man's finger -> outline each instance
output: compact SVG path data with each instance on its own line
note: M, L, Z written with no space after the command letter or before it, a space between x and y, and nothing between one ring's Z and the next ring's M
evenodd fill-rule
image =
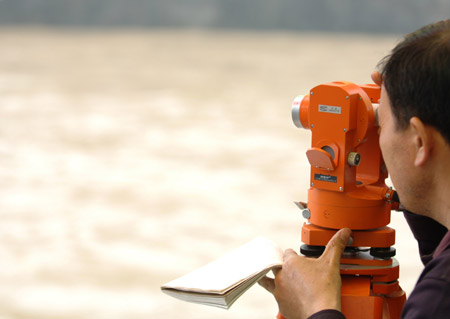
M293 257L297 257L298 255L294 250L290 249L286 249L284 252L283 259L285 261L290 258Z
M280 266L281 267L276 267L272 269L272 273L275 275L273 276L277 276L280 271L281 271L282 267Z
M321 257L324 258L329 258L331 262L338 264L344 250L350 239L351 233L351 229L345 228L339 231L332 237L328 243L324 252Z
M275 290L275 286L274 279L270 278L266 276L264 277L258 281L259 285L260 285L268 291L273 294L274 290Z
M371 75L371 77L374 83L378 85L381 85L382 83L382 76L380 72L376 71L374 71Z

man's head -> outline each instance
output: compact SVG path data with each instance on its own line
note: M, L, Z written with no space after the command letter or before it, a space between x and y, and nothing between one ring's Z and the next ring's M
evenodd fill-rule
M394 48L391 54L381 62L383 84L388 94L398 130L408 128L410 119L415 116L421 119L424 124L432 126L439 131L450 146L450 19L425 26L405 37L403 41Z
M390 56L384 60L382 74L375 72L372 76L375 82L382 85L380 105L377 111L380 129L379 134L380 147L392 181L397 190L403 205L409 210L432 217L448 227L450 226L450 215L443 215L450 206L447 190L450 185L448 161L450 157L450 20L424 27L405 37L404 41L397 45Z

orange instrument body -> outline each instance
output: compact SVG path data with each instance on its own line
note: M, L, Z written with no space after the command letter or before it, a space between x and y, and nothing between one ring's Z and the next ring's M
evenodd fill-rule
M384 184L388 174L382 158L378 140L378 129L375 110L380 97L380 87L376 85L359 86L349 82L332 82L314 87L309 95L297 97L293 102L292 115L294 123L299 127L311 130L312 134L311 147L305 152L311 166L310 184L307 206L303 207L303 214L307 221L302 228L302 241L310 248L325 246L337 230L346 227L352 229L353 242L341 260L342 290L342 312L349 318L400 318L400 313L406 298L398 283L399 265L393 257L393 246L395 242L395 231L387 226L390 221L390 210L398 208L398 202L394 202L395 192ZM371 247L371 253L365 252L360 247Z

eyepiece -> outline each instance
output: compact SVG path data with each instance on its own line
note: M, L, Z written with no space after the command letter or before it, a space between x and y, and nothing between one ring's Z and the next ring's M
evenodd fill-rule
M379 120L378 111L379 105L380 104L374 103L372 104L375 116L374 126L379 126Z

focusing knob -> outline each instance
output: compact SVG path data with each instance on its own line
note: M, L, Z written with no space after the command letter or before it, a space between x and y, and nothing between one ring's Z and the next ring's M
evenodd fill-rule
M356 152L350 152L348 158L348 164L352 166L358 166L360 164L361 158L360 154Z

